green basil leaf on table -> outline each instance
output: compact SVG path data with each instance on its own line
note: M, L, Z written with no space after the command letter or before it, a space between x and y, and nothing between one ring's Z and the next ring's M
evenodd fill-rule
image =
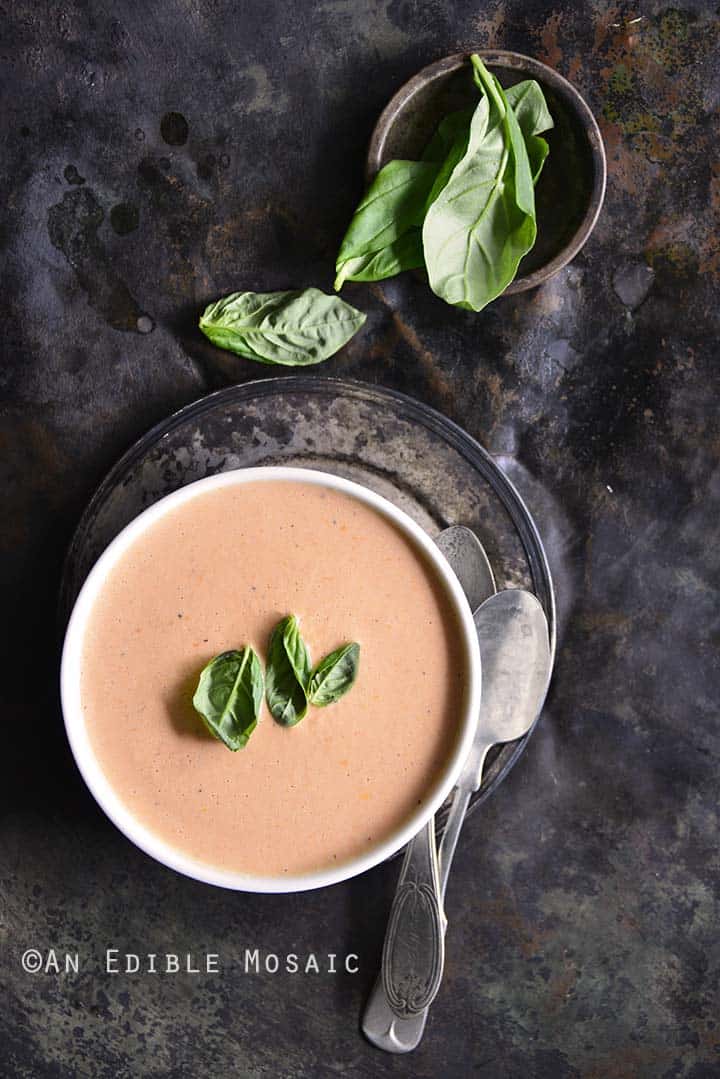
M372 182L353 216L337 255L335 289L339 290L346 280L377 280L382 278L368 276L372 260L368 257L392 247L409 231L422 225L427 200L438 170L437 163L394 160L383 167ZM375 271L389 277L403 269L412 268L408 263L416 260L417 248L412 241L408 247L396 247L376 264Z
M455 167L446 185L428 209L423 226L423 244L430 285L435 293L453 305L478 311L503 292L515 275L521 258L534 244L536 233L533 183L527 151L518 123L497 80L489 73L477 56L472 56L474 73L483 95L473 115L466 152Z
M262 668L257 655L249 645L242 649L224 652L213 658L202 671L193 699L193 706L201 716L208 730L231 750L236 751L245 746L257 724L263 699L264 687Z
M366 316L336 296L329 296L315 288L300 290L265 293L243 292L234 293L208 306L200 319L200 329L215 345L257 362L290 366L303 366L319 363L337 352L357 331L365 321Z
M334 703L352 687L357 676L359 665L360 646L356 643L350 643L339 648L328 655L317 665L312 674L308 689L308 696L312 704L321 707Z
M297 620L292 614L278 622L273 630L269 642L266 681L266 696L269 709L274 719L285 726L293 726L302 720L307 713L308 699L307 688L310 680L311 666L308 650L300 634Z

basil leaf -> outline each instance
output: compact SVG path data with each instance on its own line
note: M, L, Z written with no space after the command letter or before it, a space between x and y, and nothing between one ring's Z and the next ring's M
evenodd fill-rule
M327 295L314 287L305 290L268 293L241 292L232 294L207 307L200 320L200 329L216 345L261 363L300 366L315 364L327 359L346 343L363 324L366 316L337 297Z
M530 78L507 88L505 96L517 119L528 154L533 183L538 182L538 178L542 172L549 149L546 139L538 137L555 125L539 83Z
M549 153L549 146L546 140L538 136L531 135L525 138L525 142L533 181L536 185L546 159Z
M467 138L474 109L467 108L447 114L439 124L433 137L426 147L422 155L422 160L426 161L442 163L460 135L463 135Z
M427 210L447 184L455 168L465 155L467 148L469 136L469 126L468 129L459 131L454 141L450 146L447 154L441 165L427 200L426 209Z
M284 649L296 678L302 687L306 689L310 679L312 666L308 649L300 633L298 620L293 614L285 618L279 625L283 627L282 636Z
M545 140L536 137L555 126L539 83L534 80L525 80L505 89L506 99L516 116L525 140L531 165L534 157L539 159L539 167L533 170L533 175L536 180L549 149ZM422 160L443 163L459 137L464 134L467 138L474 109L462 109L447 115L440 123L433 137L422 154Z
M202 670L193 699L193 706L201 716L208 730L231 750L236 751L245 746L258 721L264 691L262 667L257 655L249 645L240 650L231 650L214 657Z
M356 643L350 643L332 652L317 665L312 674L308 690L309 699L312 704L321 707L334 703L348 691L353 685L358 673L360 646Z
M407 232L379 251L350 259L340 265L335 283L336 290L340 289L346 280L357 281L377 281L392 277L403 271L424 266L424 260L421 228L412 226Z
M308 701L307 691L311 667L309 654L300 634L297 620L291 615L280 621L273 630L269 642L266 684L266 696L269 709L274 719L285 726L294 726L306 716Z
M399 160L393 160L383 167L374 178L363 199L354 214L338 253L338 262L384 248L413 226L422 225L425 202L438 169L434 163Z
M549 152L548 142L538 135L554 127L554 122L548 108L540 85L534 80L525 80L505 90L506 99L516 117L524 138L534 184L536 183Z
M554 127L554 122L548 108L540 85L534 80L525 80L510 87L504 91L508 103L514 112L525 137L533 135L538 135Z
M423 227L423 244L430 285L435 293L453 305L478 311L504 291L515 275L521 258L533 245L536 235L533 182L527 152L518 123L497 80L489 73L476 55L471 59L483 95L473 115L466 152L453 170L447 184L428 209Z
M385 252L410 230L421 226L429 193L438 170L436 163L392 160L379 171L354 214L340 247L336 262L336 291L349 279L376 280L380 277L354 277L359 272L368 274L371 260L367 257L379 252ZM417 248L411 240L408 248L403 246L386 253L375 268L385 276L392 276L387 270L397 265L395 272L411 267L406 264L410 257L417 259ZM364 264L346 265L359 257L366 260Z
M512 176L514 183L514 190L515 200L520 210L534 219L535 212L534 193L534 185L527 150L521 129L513 110L509 105L499 82L495 76L490 76L497 95L498 107L502 104L504 126L507 140L511 148Z
M554 124L540 85L534 80L525 80L508 88L505 92L506 99L516 116L524 137L534 182L536 182L549 151L547 141L538 137L541 133L552 128ZM474 109L462 109L447 115L440 123L432 139L422 154L422 160L444 164L428 202L432 202L445 185L453 168L464 154Z

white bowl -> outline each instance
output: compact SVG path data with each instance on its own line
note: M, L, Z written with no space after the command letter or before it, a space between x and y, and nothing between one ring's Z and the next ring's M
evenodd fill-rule
M479 714L482 664L471 610L457 578L439 548L410 517L387 500L359 484L322 472L307 469L277 466L252 468L226 472L190 483L157 502L126 526L105 550L89 574L77 598L66 631L61 663L61 700L67 734L75 760L90 791L114 824L139 848L163 864L194 879L222 887L254 892L294 892L333 884L370 869L401 849L426 823L439 808L456 783L473 738ZM467 676L464 706L458 721L458 738L453 752L441 774L419 808L391 836L357 858L315 872L278 878L228 871L197 861L157 836L127 809L103 772L90 742L81 704L80 677L81 658L88 617L110 571L139 536L171 510L209 490L267 480L320 485L350 495L388 517L424 553L434 569L459 620L463 639Z

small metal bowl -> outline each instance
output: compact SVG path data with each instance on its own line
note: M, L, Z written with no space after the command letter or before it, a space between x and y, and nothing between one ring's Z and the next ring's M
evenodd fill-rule
M597 122L584 99L573 85L554 70L536 60L514 52L493 50L475 50L505 88L527 78L539 81L556 126L542 136L549 141L550 153L536 186L537 240L532 250L521 261L517 278L505 289L505 295L533 288L551 277L575 257L590 236L602 207L606 184L606 155ZM365 167L368 183L390 159L418 159L442 118L450 112L470 106L479 100L468 60L469 53L456 53L424 68L400 88L382 112L372 135Z

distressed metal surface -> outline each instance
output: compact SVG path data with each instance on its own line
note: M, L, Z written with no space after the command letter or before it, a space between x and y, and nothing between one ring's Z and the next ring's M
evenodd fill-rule
M20 0L2 9L4 313L1 438L4 707L0 834L0 1070L4 1077L97 1077L376 1075L705 1079L718 1073L717 784L719 443L717 436L718 234L718 19L715 5L698 0L630 9L588 2L459 4L333 0L310 5L213 2L38 4ZM556 581L566 633L547 711L528 751L493 799L469 822L449 891L446 977L421 1050L407 1060L388 1059L361 1042L357 1020L376 971L396 866L386 866L350 884L296 898L227 895L180 879L132 850L97 811L69 759L57 709L54 615L63 552L90 492L120 454L151 425L211 388L268 374L211 347L195 330L200 305L230 289L332 284L334 252L361 190L367 140L383 104L421 66L472 43L536 55L575 82L599 119L608 153L609 185L603 213L582 255L540 290L499 300L479 316L447 309L412 275L377 287L350 286L346 297L369 313L366 328L323 372L393 386L443 410L497 456L541 519ZM134 951L220 951L223 976L128 977L97 972L106 945ZM236 965L246 946L266 952L359 952L358 975L243 975ZM19 953L31 945L81 951L80 975L27 975L19 968Z

